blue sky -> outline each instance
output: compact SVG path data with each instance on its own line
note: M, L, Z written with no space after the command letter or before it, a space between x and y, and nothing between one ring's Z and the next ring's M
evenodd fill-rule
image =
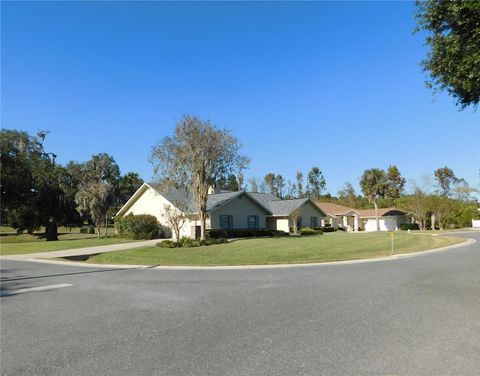
M153 170L147 159L154 142L171 133L184 112L210 119L221 128L229 128L241 141L252 162L246 176L262 176L271 171L293 180L296 170L308 171L314 165L319 166L326 178L328 191L335 194L347 180L358 187L358 179L365 169L396 164L405 177L419 181L438 167L447 166L478 188L480 160L478 149L480 114L470 109L459 111L452 98L442 94L434 97L424 84L425 76L418 64L426 52L423 35L412 35L414 4L409 2L305 2L225 3L95 2L2 2L1 95L2 127L29 131L48 130L47 149L58 154L60 162L88 160L93 153L106 152L113 155L123 173L134 170L149 181Z

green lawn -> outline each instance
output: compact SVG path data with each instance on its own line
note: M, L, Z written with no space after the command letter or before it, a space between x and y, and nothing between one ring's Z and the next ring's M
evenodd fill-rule
M357 259L386 256L390 255L390 233L371 233L351 234L340 232L311 237L296 237L262 238L239 240L231 243L193 248L177 248L171 249L156 247L145 247L129 250L111 252L93 256L86 262L97 263L154 265L197 265L201 266L230 265L298 263L320 262ZM415 235L401 232L394 235L395 253L407 253L450 245L462 242L466 239L450 237L438 237L427 235Z
M129 242L130 240L115 238L103 238L99 239L95 234L81 234L78 228L72 228L71 232L66 228L61 227L58 229L59 235L59 241L47 242L43 232L37 232L32 235L26 234L17 235L13 229L5 226L0 226L0 254L3 255L42 252L70 249L112 244Z

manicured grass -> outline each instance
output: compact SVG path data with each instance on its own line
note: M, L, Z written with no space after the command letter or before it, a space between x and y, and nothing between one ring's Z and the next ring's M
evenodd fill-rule
M40 229L32 234L24 233L20 235L17 235L16 231L10 227L6 226L0 226L0 243L3 244L11 243L32 242L42 242L46 241L45 236L45 232L43 228ZM97 234L84 234L80 233L80 228L74 228L58 227L58 236L59 240L73 240L82 239L97 238ZM108 235L114 235L115 231L114 228L108 228ZM103 228L101 234L105 234Z
M323 234L322 236L296 237L262 238L238 240L231 243L193 248L175 248L145 247L129 250L111 252L93 256L86 262L97 263L124 264L155 265L200 265L204 266L225 265L242 265L321 262L356 259L386 256L390 255L390 233L369 233L351 234L340 232ZM402 233L395 233L394 238L395 253L408 253L460 243L466 240L461 238L443 237Z
M88 247L122 243L131 242L132 240L117 238L103 238L92 237L88 238L80 239L61 240L48 242L44 240L31 242L17 242L3 243L3 238L0 247L0 255L24 254L27 253L45 252L69 249L81 248ZM80 236L84 234L76 234Z

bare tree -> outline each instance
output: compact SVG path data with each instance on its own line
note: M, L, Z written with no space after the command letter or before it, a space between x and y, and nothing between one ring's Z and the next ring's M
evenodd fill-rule
M283 198L285 183L283 176L279 174L275 178L275 184L277 193L279 198L281 199Z
M286 193L284 196L284 198L289 199L294 199L296 196L297 191L296 188L296 184L290 180L288 180L286 186Z
M299 171L298 170L296 174L297 188L297 192L298 198L302 198L303 194L303 173Z
M298 221L301 214L301 212L300 208L298 208L296 209L290 213L289 218L289 222L293 223L292 224L292 231L294 235L298 234Z
M276 196L278 196L278 194L276 184L276 175L272 173L269 173L265 176L264 181L265 183L268 188L270 193Z
M254 177L251 177L248 179L249 189L252 192L259 192L259 188L258 179Z
M232 173L238 172L239 167L248 165L249 159L240 153L241 143L227 130L219 130L209 121L204 121L197 117L186 115L177 123L174 135L170 137L165 137L152 148L151 161L154 166L154 172L158 177L172 181L177 185L189 187L193 195L201 225L201 239L205 239L205 231L207 215L207 204L209 187L213 186L217 180Z
M169 224L173 231L175 235L176 240L180 239L180 231L187 219L187 215L185 214L183 210L179 209L180 207L178 203L174 203L174 206L165 204L164 209L162 215L166 220Z

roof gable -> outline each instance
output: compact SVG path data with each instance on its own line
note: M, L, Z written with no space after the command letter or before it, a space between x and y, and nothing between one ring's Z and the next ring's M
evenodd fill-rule
M387 216L400 216L408 214L407 212L399 209L393 208L379 208L378 210L378 214L380 217ZM360 217L374 217L376 216L375 211L375 209L366 209L364 210L359 210Z
M319 202L315 202L316 205L323 211L328 214L335 216L345 215L352 212L355 214L359 214L359 210L333 203Z

